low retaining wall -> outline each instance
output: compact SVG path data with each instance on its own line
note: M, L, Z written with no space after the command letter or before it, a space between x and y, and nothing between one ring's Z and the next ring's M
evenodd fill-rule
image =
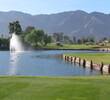
M99 64L96 64L92 61L87 61L84 59L79 58L75 57L67 56L63 54L63 59L66 61L70 62L74 64L79 64L77 65L83 66L88 68L93 69L100 71L104 73L110 73L110 65L104 65L103 62Z
M110 51L110 48L99 48L99 51Z

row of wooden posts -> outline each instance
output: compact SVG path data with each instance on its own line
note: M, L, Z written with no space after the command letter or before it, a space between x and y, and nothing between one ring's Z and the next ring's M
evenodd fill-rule
M110 51L110 48L99 48L98 51Z
M91 59L91 61L87 61L87 60L75 57L74 57L63 55L63 59L66 61L70 62L74 64L78 64L80 66L86 67L92 69L93 69L106 73L110 73L110 64L108 65L104 65L102 61L100 64L98 64L94 63Z

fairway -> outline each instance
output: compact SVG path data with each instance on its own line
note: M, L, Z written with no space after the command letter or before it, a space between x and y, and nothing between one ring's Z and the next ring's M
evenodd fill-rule
M56 43L50 43L46 46L42 47L43 48L47 48L60 49L83 49L81 50L85 49L89 49L98 48L101 46L97 45L91 45L79 44L80 45L76 44L62 44L62 46L56 46Z
M76 53L72 54L63 54L65 55L74 57L78 57L82 59L84 59L88 61L91 61L92 59L93 62L98 64L102 62L105 64L110 64L110 53Z
M14 76L1 76L0 79L0 100L110 100L110 77L108 76L91 76L67 77L32 77Z

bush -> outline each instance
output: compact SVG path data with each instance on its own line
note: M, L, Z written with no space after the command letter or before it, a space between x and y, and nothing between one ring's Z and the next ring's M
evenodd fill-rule
M59 46L64 46L59 42L57 42L56 45Z

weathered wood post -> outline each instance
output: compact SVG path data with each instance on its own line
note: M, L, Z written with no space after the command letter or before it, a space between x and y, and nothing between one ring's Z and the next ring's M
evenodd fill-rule
M108 66L108 72L110 75L110 63Z
M67 61L69 61L69 56L67 56Z
M73 58L72 56L71 59L71 63L73 59Z
M87 66L86 65L86 61L87 60L83 59L83 67Z
M67 56L65 56L65 62L67 60Z
M79 65L81 65L81 58L79 58Z
M74 57L74 64L76 64L76 57Z
M103 72L103 64L104 66L103 62L101 62L100 67L100 71Z
M90 64L90 68L93 69L93 63L91 59Z
M65 59L66 62L66 55L64 59Z

